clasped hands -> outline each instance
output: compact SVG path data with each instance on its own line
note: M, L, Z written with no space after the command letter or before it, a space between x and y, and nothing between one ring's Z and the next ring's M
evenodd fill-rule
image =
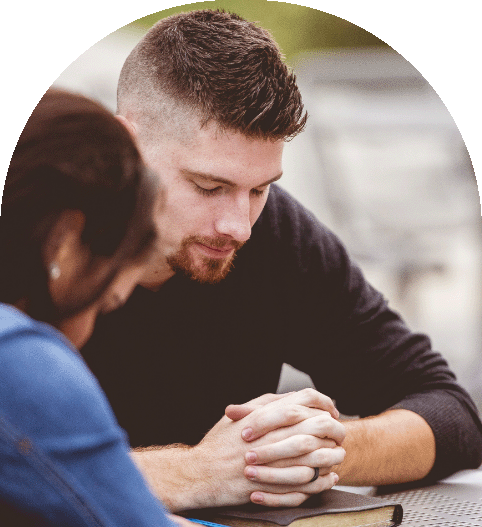
M283 395L267 394L241 405L231 405L226 408L225 415L205 437L199 447L207 449L217 461L208 476L213 482L221 478L223 482L222 494L215 500L217 505L242 503L250 501L268 506L297 506L306 500L309 496L330 488L337 483L338 477L332 468L344 460L345 452L341 445L345 437L345 428L338 420L339 414L330 398L311 388ZM318 477L314 480L315 468L319 468Z

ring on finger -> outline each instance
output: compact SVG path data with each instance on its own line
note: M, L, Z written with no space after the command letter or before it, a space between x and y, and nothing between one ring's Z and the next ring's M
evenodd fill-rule
M314 475L310 481L307 483L311 483L317 480L319 476L319 467L313 467L314 471Z

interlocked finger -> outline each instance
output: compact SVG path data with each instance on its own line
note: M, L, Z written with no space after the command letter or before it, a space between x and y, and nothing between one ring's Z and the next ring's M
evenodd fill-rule
M316 494L333 487L338 481L338 475L333 472L324 475L320 475L316 481L299 486L280 485L278 486L273 485L267 486L260 490L253 492L250 499L255 503L261 503L266 506L272 507L285 506L297 506L304 502L310 495Z
M291 458L306 454L318 449L323 446L322 440L316 437L309 435L297 435L278 442L257 447L252 449L245 454L245 459L248 464L264 464L283 459Z
M285 426L272 431L266 434L258 440L260 444L274 443L295 435L312 435L324 440L327 444L322 445L327 447L332 446L341 445L345 437L346 432L345 427L342 423L333 419L324 412L320 412L312 417L290 426Z
M312 467L302 466L296 466L285 468L275 468L264 466L256 466L250 465L245 468L245 476L252 481L266 484L287 485L302 485L314 482L313 481L314 470ZM319 475L319 469L316 474Z
M324 453L319 452L317 456L323 455L328 460L323 463L315 463L311 466L320 466L325 465L333 458L338 459L344 450L340 447L330 448L325 448L325 440L311 435L296 435L275 443L271 443L256 447L247 452L245 456L245 461L249 464L265 464L284 459L295 458L323 449ZM336 464L337 462L330 464Z
M268 466L279 468L284 468L294 466L324 467L329 468L342 463L346 454L345 450L341 447L337 447L333 448L321 448L307 454L292 458L283 459L268 463Z
M328 412L296 404L285 404L278 406L274 405L280 401L276 401L275 403L269 404L252 412L246 419L246 425L242 435L243 439L251 441L272 431L291 426L296 425L308 419L322 415L327 418L331 418Z
M311 388L307 388L299 391L294 392L287 397L283 399L283 402L288 403L293 403L308 407L327 411L333 418L338 419L339 413L334 404L331 398ZM281 401L277 401L278 405Z
M298 392L294 392L286 396L271 402L255 410L246 417L246 424L242 434L243 439L247 441L251 441L260 437L271 431L279 428L296 424L310 417L313 417L321 413L325 412L334 419L338 418L339 414L330 398L312 389L306 389Z

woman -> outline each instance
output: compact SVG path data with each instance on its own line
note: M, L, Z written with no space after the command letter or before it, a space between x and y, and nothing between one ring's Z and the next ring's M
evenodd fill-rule
M141 276L156 240L154 221L155 208L160 206L156 178L147 172L128 133L118 121L100 106L85 98L51 89L38 104L22 133L12 158L5 185L0 224L0 525L69 525L174 525L152 494L130 458L125 435L116 422L107 400L77 351L91 335L96 316L121 304L128 296Z

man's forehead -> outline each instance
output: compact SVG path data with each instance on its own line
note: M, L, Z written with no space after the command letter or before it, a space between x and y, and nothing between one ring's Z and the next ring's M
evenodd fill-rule
M141 150L147 162L152 164L157 169L167 165L179 172L182 177L211 179L215 183L239 186L262 187L282 176L282 156L284 141L250 137L240 132L224 128L214 121L203 123L199 117L191 114L170 120L168 129L166 123L151 136L149 141L140 143Z
M242 146L264 151L269 150L273 150L273 145L279 145L275 148L282 152L285 141L282 139L275 140L266 138L247 135L240 131L224 127L215 121L211 121L204 123L196 116L183 115L178 118L171 118L161 126L155 130L150 130L151 142L158 145L169 142L174 144L177 143L181 146L195 147L211 146L216 145L216 148L221 149L226 148L232 151L233 147L238 147Z

